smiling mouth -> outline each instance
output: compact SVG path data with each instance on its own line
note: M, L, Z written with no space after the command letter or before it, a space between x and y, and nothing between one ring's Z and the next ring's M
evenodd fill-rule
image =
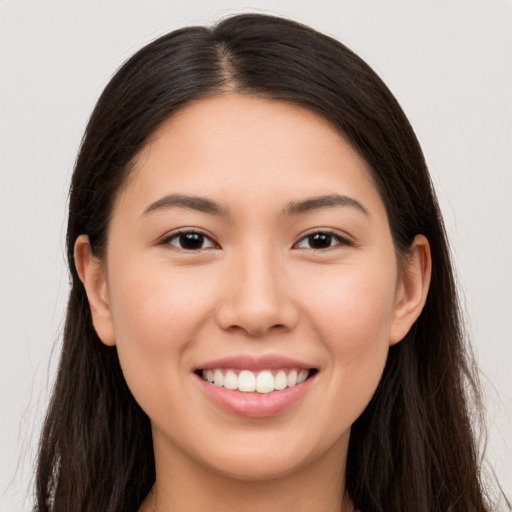
M318 372L318 369L291 368L272 370L253 371L249 370L224 369L216 368L217 369L197 370L196 374L204 380L216 386L235 391L239 391L245 393L257 393L266 394L286 389L295 387L304 382Z

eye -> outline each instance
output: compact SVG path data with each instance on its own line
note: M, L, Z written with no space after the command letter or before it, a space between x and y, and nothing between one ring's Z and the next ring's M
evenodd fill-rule
M297 248L318 250L327 249L340 245L352 245L350 241L335 233L327 231L318 231L309 234L301 239L296 245Z
M164 240L164 244L173 246L185 251L197 251L217 247L210 237L201 232L190 230L192 231L182 231L174 234Z

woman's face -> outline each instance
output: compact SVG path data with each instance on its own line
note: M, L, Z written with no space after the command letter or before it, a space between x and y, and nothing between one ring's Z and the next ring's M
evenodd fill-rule
M366 407L379 382L390 345L402 339L422 307L412 271L399 271L385 208L363 160L327 121L306 109L281 102L231 94L193 102L168 119L156 132L138 158L132 175L117 197L111 221L105 261L88 260L85 240L77 242L78 267L90 297L95 327L104 343L116 345L125 378L136 400L151 419L157 461L176 460L219 473L246 479L272 478L330 460L338 466L345 456L351 425ZM411 297L419 304L412 314Z

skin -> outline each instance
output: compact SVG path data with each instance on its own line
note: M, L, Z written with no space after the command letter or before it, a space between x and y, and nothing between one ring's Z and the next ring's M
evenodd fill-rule
M116 199L109 229L106 256L102 261L92 255L86 235L79 237L74 248L78 272L86 288L96 330L104 344L116 345L127 384L152 423L157 475L155 487L139 510L214 511L353 510L343 491L345 463L351 425L366 407L380 380L390 345L400 342L418 316L424 304L430 277L430 254L427 240L418 234L407 258L397 259L385 209L365 162L326 120L301 107L277 101L232 94L192 102L161 125L137 159L135 169ZM205 394L192 370L208 361L239 354L289 356L306 362L319 370L305 395L288 409L270 418L249 418L222 411ZM168 194L198 195L219 204L228 214L214 214L183 207L150 207ZM284 213L291 202L332 194L352 198L366 211L349 203L313 209L299 214ZM184 250L172 235L184 227L207 234L201 250ZM310 232L336 232L326 248L311 248Z

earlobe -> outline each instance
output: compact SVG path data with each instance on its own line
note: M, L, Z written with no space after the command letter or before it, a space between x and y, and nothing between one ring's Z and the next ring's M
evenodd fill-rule
M393 345L401 341L406 335L420 314L425 304L431 279L431 261L430 246L428 240L422 235L417 235L414 240L407 255L404 258L404 263L399 278L397 289L395 308L390 331L390 345Z
M74 255L75 265L78 275L84 286L89 303L94 327L99 337L104 344L111 346L115 345L115 334L108 293L106 273L103 262L101 261L92 254L90 243L87 235L81 235L75 240L74 251Z

